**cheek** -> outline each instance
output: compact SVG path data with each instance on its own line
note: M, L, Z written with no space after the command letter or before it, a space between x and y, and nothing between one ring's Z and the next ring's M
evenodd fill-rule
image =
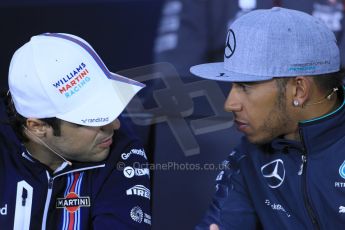
M254 130L258 130L258 129L262 128L263 124L264 124L270 119L268 115L267 117L267 114L263 114L258 112L254 113L253 113L251 118L250 119L250 125Z
M82 132L84 133L76 133L65 138L64 137L65 141L63 144L65 147L66 148L70 149L73 152L81 150L82 151L86 150L91 149L95 142L96 136L95 134L86 132Z
M259 100L248 100L244 105L246 112L252 119L256 117L261 116L265 113L266 113L267 107L267 103L263 102Z
M246 112L248 119L252 126L257 127L258 127L264 122L274 116L274 114L275 102L271 100L262 100L258 99L254 101L251 101L253 102L247 104L246 107L247 112Z
M85 134L84 135L76 136L74 139L74 141L75 145L79 147L80 148L84 148L82 149L88 148L93 145L94 145L96 139L96 135L94 135L88 134L90 135Z

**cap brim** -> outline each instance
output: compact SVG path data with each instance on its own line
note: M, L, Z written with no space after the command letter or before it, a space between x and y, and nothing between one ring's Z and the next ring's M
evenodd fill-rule
M216 63L209 63L197 65L190 68L190 72L195 75L202 78L219 81L234 82L248 82L263 81L272 79L272 77L268 76L259 76L251 75L229 71L224 68L224 62L218 62Z
M90 99L86 98L87 102L73 110L67 113L57 115L56 117L63 120L74 123L87 126L102 126L110 123L116 119L121 113L125 108L130 101L145 85L141 83L124 77L114 73L110 73L110 77L112 78L107 86L110 88L104 89L99 89L96 95L90 96Z

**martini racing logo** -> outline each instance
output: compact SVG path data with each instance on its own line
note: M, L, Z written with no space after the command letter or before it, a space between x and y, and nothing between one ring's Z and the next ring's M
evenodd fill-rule
M90 207L90 197L79 197L76 193L72 192L71 192L64 198L57 198L56 204L56 208L65 208L68 212L73 213L79 209L81 207Z
M52 85L58 89L60 94L64 94L66 98L69 98L75 94L79 92L79 90L83 88L91 79L88 75L89 73L84 63L81 63L80 65L73 70L68 74Z

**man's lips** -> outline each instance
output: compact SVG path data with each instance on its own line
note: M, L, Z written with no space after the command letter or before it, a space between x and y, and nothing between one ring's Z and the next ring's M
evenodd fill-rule
M102 140L98 145L100 147L106 148L110 146L112 143L112 136L111 136L107 138Z
M243 121L237 120L236 118L235 123L238 130L244 132L247 127L248 127L248 123L247 123Z

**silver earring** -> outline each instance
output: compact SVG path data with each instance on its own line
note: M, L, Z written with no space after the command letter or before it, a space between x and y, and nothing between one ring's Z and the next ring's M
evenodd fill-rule
M297 107L299 106L299 101L297 100L293 100L293 104L296 108Z

